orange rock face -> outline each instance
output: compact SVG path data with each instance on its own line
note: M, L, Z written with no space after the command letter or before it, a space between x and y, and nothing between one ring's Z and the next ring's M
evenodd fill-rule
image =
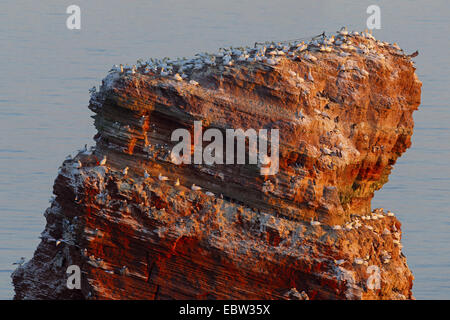
M413 277L401 252L400 222L382 209L372 211L370 202L375 191L382 187L398 157L409 147L413 130L412 112L419 106L421 85L411 59L394 46L375 40L369 35L351 35L311 42L305 51L301 45L264 49L264 54L258 54L257 49L199 58L213 63L165 63L173 73L166 76L160 66L142 64L130 72L113 71L104 80L99 92L93 94L89 107L95 112L96 147L64 162L54 185L55 200L46 212L47 225L33 259L13 274L17 298L118 299L283 299L295 297L314 299L410 299ZM203 129L280 129L279 173L269 176L261 176L259 165L234 165L174 164L169 156L172 148L171 134L175 129L184 128L194 133L194 121L202 121ZM74 263L82 269L82 290L68 290L66 268ZM192 183L203 188L198 191L191 190ZM160 181L159 174L167 176L168 181ZM235 62L228 66L227 54ZM174 78L175 73L183 74L183 79ZM98 164L106 156L106 165ZM322 49L327 42L331 50ZM65 240L56 246L56 239Z

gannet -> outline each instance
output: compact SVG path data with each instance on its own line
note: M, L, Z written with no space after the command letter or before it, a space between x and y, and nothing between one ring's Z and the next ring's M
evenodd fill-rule
M207 191L206 193L205 191L205 195L213 197L215 196L215 194L211 192Z
M164 68L161 68L161 70L160 75L163 76L168 76L169 74L169 72L164 71Z
M202 188L198 186L197 187L194 183L193 185L192 183L191 190L196 191L200 191Z
M308 80L312 82L314 82L314 79L312 75L310 70L309 69L308 76Z
M334 225L333 228L333 230L341 230L342 229L340 225Z
M387 213L387 217L388 216L392 217L396 215L392 212L390 211L388 211Z
M355 258L354 261L354 263L360 265L364 263L364 260L360 258Z
M174 79L178 81L182 81L184 79L177 73L174 75Z
M180 182L178 178L177 179L174 185L177 186L181 185L180 184Z
M121 63L119 66L121 74L122 73L124 72L123 66Z
M146 169L144 172L144 175L145 179L148 179L150 176L147 171Z
M336 265L340 265L344 263L346 261L343 259L339 259L341 260L334 260L334 262Z
M100 166L104 166L106 164L107 158L105 155L102 160L99 162Z
M122 173L123 173L123 174L125 177L128 173L129 168L127 167L125 167Z
M169 180L169 178L165 176L162 176L160 172L158 178L160 181L165 181Z
M317 61L317 58L313 55L309 54L305 54L304 57L304 58L309 60L313 62Z
M339 34L344 36L348 35L348 32L347 27L342 27L340 31L339 30Z
M317 226L321 224L319 221L314 221L312 217L310 223L312 226Z
M191 80L190 79L189 84L194 85L198 85L199 83L198 82L194 80Z
M17 265L22 266L25 262L25 257L21 257L19 260L11 264L13 265Z

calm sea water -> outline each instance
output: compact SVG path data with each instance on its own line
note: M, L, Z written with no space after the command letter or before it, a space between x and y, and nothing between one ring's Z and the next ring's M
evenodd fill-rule
M90 112L87 108L89 88L98 84L112 65L117 63L132 64L139 58L171 56L191 56L197 52L213 51L222 46L252 45L255 41L293 39L337 30L344 25L359 31L365 29L367 7L374 3L381 7L382 29L375 32L375 36L383 41L398 42L408 53L419 49L420 54L416 59L418 76L423 82L422 104L415 114L416 127L412 146L398 162L387 185L377 193L373 203L374 207L388 208L397 213L403 223L404 251L415 277L414 292L417 299L450 299L450 171L449 167L450 145L450 110L448 106L450 88L449 51L450 5L448 0L410 1L278 1L207 0L187 1L115 1L38 1L2 0L0 5L0 167L0 299L10 299L13 295L10 275L13 270L11 263L23 256L30 259L39 241L38 237L45 224L43 214L52 193L52 185L59 166L66 155L87 144L92 145L94 130ZM74 3L81 7L81 31L71 31L65 27L66 7Z

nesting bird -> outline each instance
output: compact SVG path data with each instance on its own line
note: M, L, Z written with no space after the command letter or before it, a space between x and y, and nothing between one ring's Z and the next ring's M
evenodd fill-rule
M314 221L312 217L310 223L312 226L319 226L321 223L318 221Z
M124 171L122 172L124 176L128 175L128 171L129 169L130 168L126 167L122 170Z
M144 172L144 175L145 179L148 179L150 176L147 171L146 169Z
M178 178L177 179L174 185L177 186L181 185L180 184L180 182Z
M161 174L160 172L158 178L160 181L167 181L170 179L166 176L161 175Z
M107 158L105 155L102 160L99 162L100 166L102 166L106 165Z
M25 257L21 257L18 261L15 262L11 265L17 265L22 266L25 262Z
M194 183L193 185L192 183L191 190L196 191L200 191L202 188L198 186L197 187Z

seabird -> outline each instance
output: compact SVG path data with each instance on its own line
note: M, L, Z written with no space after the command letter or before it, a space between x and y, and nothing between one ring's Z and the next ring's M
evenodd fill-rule
M129 168L127 167L125 167L122 173L123 173L123 174L125 177L128 173Z
M334 260L334 262L336 265L340 265L344 263L346 261L343 259L339 259L341 260Z
M199 83L198 82L194 80L191 80L190 79L189 84L194 85L198 85Z
M413 58L419 55L419 51L417 49L415 52L409 55L408 56L408 57Z
M161 73L160 71L161 76L168 76L169 74L169 72L164 71L164 68L161 68Z
M22 266L25 262L25 257L21 257L18 261L14 262L13 265L17 265Z
M165 181L169 180L169 178L165 176L162 176L160 172L158 178L160 181Z
M174 75L174 79L178 81L182 81L183 79L178 73Z
M145 179L148 179L150 176L147 171L146 169L144 172L144 175Z
M213 197L215 196L215 194L211 192L207 191L206 193L205 191L205 195Z
M340 35L344 35L344 36L348 35L348 32L347 27L342 27L339 32Z
M333 228L333 230L340 230L343 228L339 225L334 225Z
M202 188L198 186L197 187L194 183L193 185L192 183L191 190L196 191L200 191Z
M107 158L105 155L102 160L99 162L100 166L104 166L106 164Z
M178 178L177 179L174 185L177 186L181 185L180 184L180 182Z
M321 224L319 221L314 221L312 217L310 223L312 226L317 226Z
M360 265L364 263L364 260L360 258L355 258L354 261L354 263Z

